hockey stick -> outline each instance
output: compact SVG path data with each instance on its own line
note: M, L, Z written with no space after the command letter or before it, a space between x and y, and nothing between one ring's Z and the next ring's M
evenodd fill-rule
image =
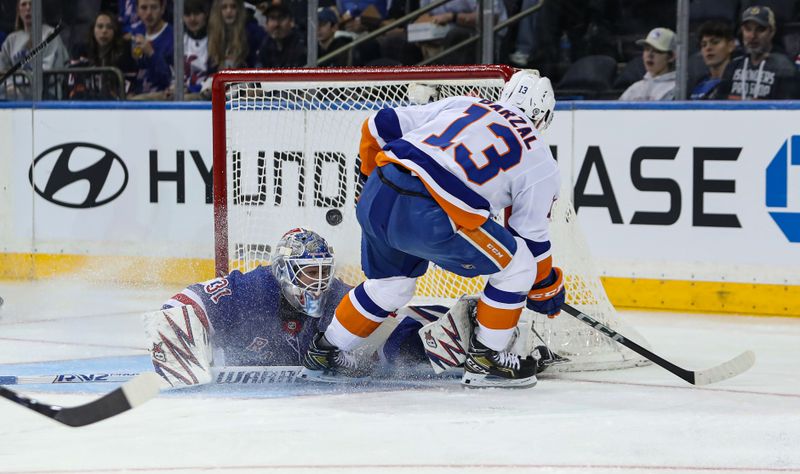
M575 318L599 331L599 332L681 378L692 385L705 385L718 382L738 375L750 369L755 364L755 354L751 351L746 351L732 359L709 369L698 371L691 371L680 367L666 360L615 331L588 315L568 304L564 303L562 309Z
M66 407L45 404L33 399L26 397L4 387L0 387L0 396L31 410L35 411L56 421L71 427L82 427L115 416L147 401L159 393L160 377L151 371L137 376L123 385L98 399L88 403L72 407Z
M212 367L212 381L207 385L276 385L305 384L309 381L299 378L302 366L227 366L225 367ZM114 373L86 373L84 374L70 374L27 376L0 376L0 380L4 385L90 383L120 382L130 380L138 374ZM379 376L370 381L380 383L402 384L415 386L426 381L434 383L437 378L427 373L416 379L412 374L410 379L383 378ZM447 379L445 375L438 378Z
M63 28L63 24L59 23L49 35L45 39L29 52L26 56L16 63L0 77L0 86L4 83L6 79L12 75L31 60L45 48L46 48L51 41L60 33Z
M212 384L260 384L291 383L300 380L296 378L302 368L298 366L227 366L225 367L212 367ZM53 384L98 383L113 383L126 382L140 374L134 373L121 373L99 372L97 373L69 373L49 375L17 376L0 376L0 385Z

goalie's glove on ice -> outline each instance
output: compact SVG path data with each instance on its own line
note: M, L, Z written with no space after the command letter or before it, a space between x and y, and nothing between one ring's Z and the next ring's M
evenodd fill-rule
M527 308L533 311L553 317L560 313L560 309L565 301L565 290L562 270L557 267L553 267L549 275L538 283L534 284L531 290L528 294L527 304Z

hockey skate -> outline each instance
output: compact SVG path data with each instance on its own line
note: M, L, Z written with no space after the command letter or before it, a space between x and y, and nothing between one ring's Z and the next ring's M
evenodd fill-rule
M303 368L300 373L299 378L306 380L336 383L349 382L367 377L369 373L369 367L361 367L355 355L349 352L340 350L326 341L324 333L320 332L314 338L303 360Z
M479 387L526 388L533 387L538 382L536 377L538 362L532 357L521 358L518 354L507 351L495 351L485 346L477 340L474 332L470 339L470 344L467 358L464 365L465 370L462 379L462 384L468 387Z

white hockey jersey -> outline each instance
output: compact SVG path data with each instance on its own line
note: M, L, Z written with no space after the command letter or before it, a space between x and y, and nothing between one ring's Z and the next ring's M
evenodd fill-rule
M546 268L539 268L540 274L550 268L549 213L561 187L559 169L550 151L529 119L515 106L473 97L452 97L425 105L383 109L363 123L361 148L362 172L369 175L374 168L392 162L409 169L422 180L433 197L459 227L475 230L491 216L510 206L512 211L507 224L513 234L525 239L537 262L547 261Z

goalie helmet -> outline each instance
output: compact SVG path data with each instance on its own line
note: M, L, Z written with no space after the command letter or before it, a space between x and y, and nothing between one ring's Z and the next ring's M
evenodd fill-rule
M277 244L271 258L271 269L276 280L280 283L282 294L292 306L310 316L317 318L321 316L321 312L334 274L334 256L332 247L317 233L303 228L295 228L284 234Z
M526 69L516 72L504 86L500 95L500 101L514 105L524 112L533 122L539 131L543 131L548 128L553 119L555 103L555 97L551 82L548 78L540 76L537 70Z

